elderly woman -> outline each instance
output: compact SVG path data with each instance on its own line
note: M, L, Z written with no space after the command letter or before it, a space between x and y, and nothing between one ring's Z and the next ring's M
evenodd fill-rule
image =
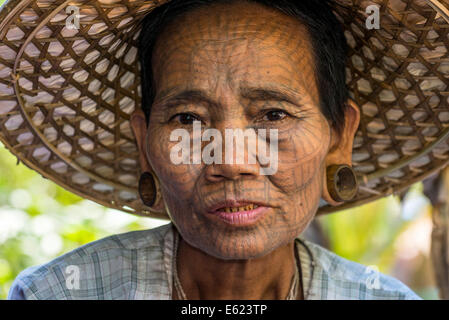
M417 295L396 279L380 274L373 275L366 267L346 260L300 237L320 208L341 206L353 200L358 191L360 177L366 178L364 190L372 191L363 203L390 191L368 184L369 176L357 174L352 167L354 140L361 123L361 111L354 101L364 89L356 85L354 99L349 98L345 63L349 54L342 25L332 11L333 4L323 0L289 1L253 0L249 1L173 0L146 10L139 36L128 41L138 43L141 78L141 108L136 108L128 119L134 135L140 167L139 193L145 209L138 212L167 213L172 223L154 229L112 236L83 246L46 264L25 270L17 277L10 291L9 299L399 299L418 299ZM111 104L98 103L91 110L81 102L74 108L78 117L94 122L95 129L115 123L115 137L126 131L120 114L130 111L117 101L120 90L135 85L120 78L132 69L101 48L103 38L97 37L92 46L104 53L89 60L86 47L79 65L85 69L104 58L116 62L118 77L109 80L110 73L96 70L115 91L108 101L107 90L97 87L91 90L93 67L89 76L79 81L89 89L79 86L68 76L62 86L69 83L90 100L100 97ZM89 164L74 161L73 151L60 155L70 169L85 173L88 180L107 184L106 176L87 169ZM248 146L257 141L257 155L244 148L242 161L237 161L239 146L224 136L244 131L248 134ZM59 99L66 107L72 100L54 92L54 100L36 104L47 120L56 115ZM113 122L92 120L97 108L107 108L115 107ZM109 190L93 191L89 195L73 187L73 191L104 204L117 208L118 197L107 203L99 201L99 191L107 198ZM381 109L383 97L378 89L373 89L370 98L378 103L377 117L385 119L388 108ZM80 147L77 152L102 161L101 152ZM11 72L16 92L22 88L16 64ZM59 181L42 168L41 173L68 187L72 186L70 180ZM97 34L85 28L81 20L80 34L87 38ZM61 116L60 132L70 135L65 118ZM114 29L126 19L122 17L106 24ZM206 162L204 152L207 142L211 142L208 155L215 160ZM81 122L74 132L77 139L85 133ZM2 11L9 14L19 1L11 2ZM362 73L354 62L350 70L351 76ZM52 153L60 152L56 143L46 143ZM68 71L54 65L52 71L59 75ZM178 133L187 133L187 143L180 142ZM270 155L267 162L260 152L264 147ZM50 26L51 14L39 24ZM120 143L107 150L122 152ZM144 11L129 11L130 19ZM34 118L21 113L29 123L35 123ZM140 208L130 199L128 208ZM10 142L6 146L15 151L14 144ZM121 54L127 59L129 48ZM40 166L26 163L39 171ZM23 98L21 105L31 102ZM175 161L180 152L182 161Z

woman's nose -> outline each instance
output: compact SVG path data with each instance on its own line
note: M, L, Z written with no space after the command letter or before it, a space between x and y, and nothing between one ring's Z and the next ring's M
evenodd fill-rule
M222 164L215 164L207 165L205 169L206 173L206 179L211 182L219 182L225 180L237 180L244 177L253 178L259 175L259 168L257 164L250 164L246 163L240 164L228 164L224 163Z
M254 177L258 176L260 167L256 157L257 144L257 140L255 132L251 132L240 129L232 128L225 129L221 128L221 132L223 137L221 146L222 154L220 163L214 162L206 166L206 179L212 182L218 182L224 180L236 180L245 176L248 177Z

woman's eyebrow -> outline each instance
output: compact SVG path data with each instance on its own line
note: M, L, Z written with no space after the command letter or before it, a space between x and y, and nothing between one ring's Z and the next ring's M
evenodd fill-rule
M294 105L300 106L302 99L300 94L290 89L268 87L270 88L262 87L242 87L240 90L240 95L245 98L252 100L269 101L284 101ZM162 98L158 103L159 103L168 108L176 105L182 102L201 102L213 106L217 106L219 103L213 99L205 92L199 89L187 89L189 90L184 90L170 94Z
M182 90L182 91L170 95L163 98L159 103L160 103L168 107L175 105L181 102L189 101L194 102L201 102L216 106L217 102L210 98L206 93L201 90Z
M254 87L244 87L240 89L242 97L247 98L252 100L273 101L284 101L296 105L300 104L302 100L300 95L292 90L274 88Z

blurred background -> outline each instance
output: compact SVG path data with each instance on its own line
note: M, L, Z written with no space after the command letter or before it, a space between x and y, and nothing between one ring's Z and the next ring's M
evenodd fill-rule
M138 217L118 211L106 208L72 194L19 163L0 143L0 299L5 299L15 277L27 267L47 262L60 255L89 242L114 234L156 227L169 222L158 220ZM424 299L439 299L430 254L432 224L431 211L432 207L422 192L423 187L421 182L412 186L401 203L397 197L391 196L364 206L316 218L314 222L305 233L305 237L322 245L343 257L376 268L381 272L398 278Z
M58 256L86 243L114 234L156 227L169 222L160 220L139 217L103 207L74 195L29 169L21 163L0 143L0 299L5 299L15 277L27 267L48 262ZM397 197L391 196L364 206L316 218L314 222L304 234L307 238L328 248L342 257L376 268L381 272L398 278L424 299L439 299L430 256L430 244L432 227L431 206L427 199L422 193L422 182L412 186L401 203Z

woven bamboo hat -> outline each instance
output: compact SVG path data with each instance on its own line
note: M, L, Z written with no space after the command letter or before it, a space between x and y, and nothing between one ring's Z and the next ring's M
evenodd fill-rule
M138 152L129 121L131 113L140 106L140 78L137 51L139 23L149 11L167 1L117 0L9 0L0 9L0 141L26 165L70 191L106 206L140 215L168 218L164 213L153 213L141 203L137 190L139 175ZM361 107L361 122L353 146L353 167L359 176L360 186L359 192L353 200L338 207L323 206L318 212L330 212L359 205L392 194L397 194L409 186L445 166L449 160L449 6L446 0L339 0L334 12L343 23L350 50L347 67L347 81L352 99ZM374 4L380 9L380 29L366 30L366 7ZM79 29L69 29L66 22L73 11L65 12L69 5L76 5L80 11Z

